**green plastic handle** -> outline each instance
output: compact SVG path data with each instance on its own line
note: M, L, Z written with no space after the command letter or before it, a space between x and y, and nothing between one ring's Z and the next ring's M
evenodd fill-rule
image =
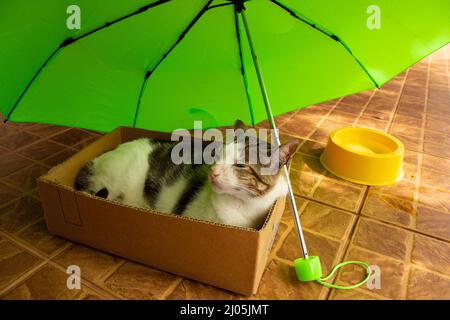
M367 282L372 274L372 271L368 263L360 261L347 261L340 263L333 268L329 275L323 278L315 280L319 283L327 287L336 289L345 290L353 289L358 287L362 285ZM365 268L367 272L367 276L361 281L355 284L346 286L338 285L326 282L326 280L330 279L337 271L338 269L347 265L353 265L351 264L361 266Z
M294 265L298 280L303 282L312 281L316 281L322 285L331 288L345 290L353 289L362 285L367 282L372 274L372 271L368 263L360 261L347 261L340 263L333 268L329 275L322 278L322 272L321 267L320 260L318 256L311 256L307 258L309 259L301 258L294 260ZM346 286L338 285L326 282L328 280L336 273L338 269L347 265L353 265L351 264L361 266L365 268L367 272L367 276L363 280L358 283L351 285Z

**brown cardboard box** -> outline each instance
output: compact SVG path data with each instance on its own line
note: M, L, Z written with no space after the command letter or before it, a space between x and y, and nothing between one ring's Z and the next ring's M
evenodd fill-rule
M125 127L120 127L105 135L38 179L38 186L48 229L53 234L163 270L215 286L246 295L250 295L256 292L272 246L285 205L284 199L277 201L268 216L263 227L259 230L234 227L201 221L169 214L165 214L127 206L119 203L108 201L73 190L74 180L79 170L86 162L126 141L132 140L143 136L166 140L170 140L170 134Z

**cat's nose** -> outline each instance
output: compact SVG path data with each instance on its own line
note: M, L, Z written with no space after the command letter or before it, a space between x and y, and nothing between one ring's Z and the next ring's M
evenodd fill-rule
M217 178L220 174L220 172L218 170L212 169L210 173L211 178Z

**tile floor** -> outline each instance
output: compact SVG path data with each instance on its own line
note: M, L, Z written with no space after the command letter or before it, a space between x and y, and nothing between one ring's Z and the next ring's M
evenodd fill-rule
M278 117L281 132L302 139L301 148L293 163L292 176L307 240L312 254L320 255L326 273L336 263L345 259L360 259L381 267L381 288L369 290L365 287L350 291L330 290L315 283L300 284L295 278L291 261L300 255L290 211L286 211L258 293L249 299L450 299L450 148L449 45L421 61L379 89L360 93L324 103ZM94 132L55 126L21 123L8 123L0 125L0 298L7 299L241 299L241 296L144 266L52 236L46 230L35 182L35 178L97 138L98 134ZM405 156L405 179L396 185L385 187L368 187L341 180L326 172L320 164L318 157L332 129L353 125L379 129L392 133L403 141L407 150ZM82 290L67 290L65 268L71 264L78 264L83 271ZM345 267L333 281L340 284L352 283L362 276L361 270Z

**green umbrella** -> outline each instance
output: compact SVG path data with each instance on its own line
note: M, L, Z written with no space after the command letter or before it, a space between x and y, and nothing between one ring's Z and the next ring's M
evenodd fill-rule
M205 127L229 125L237 118L254 125L267 117L248 40L243 23L243 15L231 1L183 0L156 1L144 0L113 1L101 0L16 0L0 2L0 110L10 121L32 121L72 126L103 131L109 131L121 125L168 131L178 128L191 128L194 120L202 120ZM244 2L248 26L270 100L273 114L277 115L319 102L379 86L420 59L448 42L450 2L446 0L421 1L417 0L252 0ZM74 3L80 7L81 30L69 30L66 26L67 8ZM369 10L374 4L379 8L379 29L368 28L373 14Z
M273 116L326 100L380 86L412 64L449 42L450 30L448 20L449 0L251 0L247 1L203 0L117 1L93 0L2 1L0 7L0 110L8 120L42 122L105 131L124 125L163 131L171 131L178 128L193 128L193 120L202 120L204 127L230 125L237 117L252 125L267 118L274 129ZM310 276L318 278L314 268L321 268L318 260L309 260L291 187L289 193L302 249ZM81 30L68 30L65 26L67 6L76 4L81 9Z

